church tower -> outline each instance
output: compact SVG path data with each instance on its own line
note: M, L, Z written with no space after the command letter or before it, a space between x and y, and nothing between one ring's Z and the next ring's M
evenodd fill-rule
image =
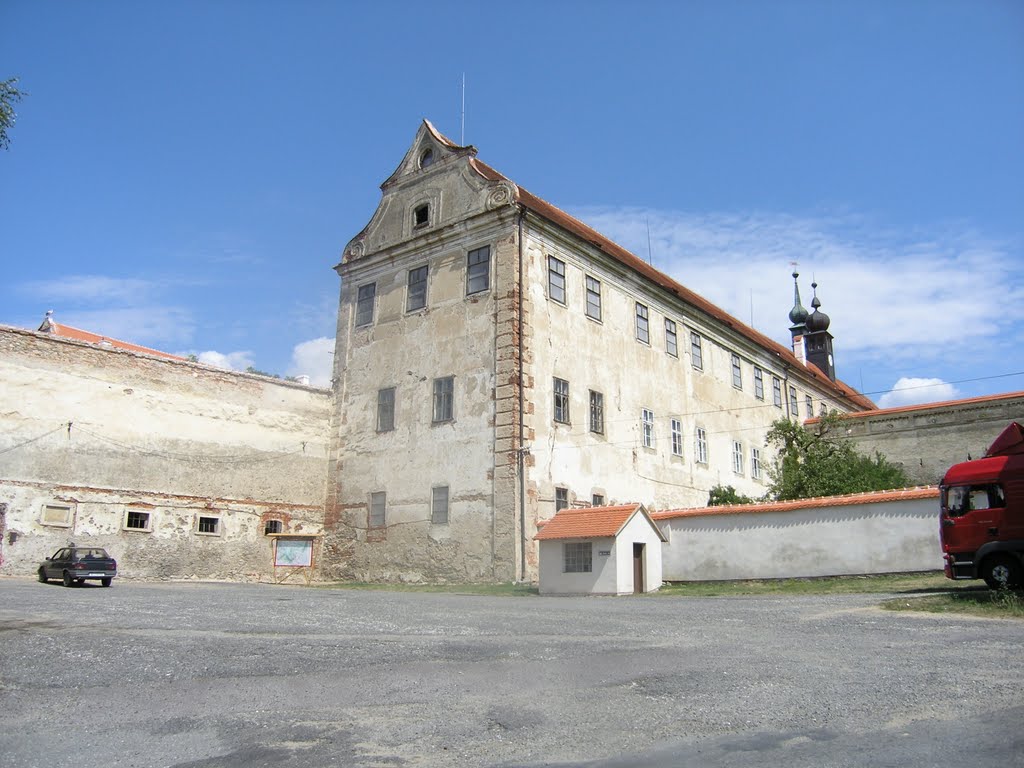
M809 314L806 308L802 306L797 279L800 273L794 271L792 275L794 282L794 305L789 314L791 325L790 329L792 340L792 350L795 356L802 362L806 364L807 360L804 342L804 337L807 331L806 324Z
M836 382L836 376L833 355L833 338L829 331L830 319L827 314L820 311L821 303L816 294L817 283L812 281L812 287L814 294L812 301L812 312L805 320L805 333L803 339L807 363L813 364L826 374L831 381Z

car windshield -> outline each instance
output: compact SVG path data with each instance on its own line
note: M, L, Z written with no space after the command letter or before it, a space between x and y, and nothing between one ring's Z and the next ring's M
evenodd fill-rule
M74 551L74 559L79 560L90 560L107 559L108 556L105 550L100 548L91 548L87 549L79 549Z

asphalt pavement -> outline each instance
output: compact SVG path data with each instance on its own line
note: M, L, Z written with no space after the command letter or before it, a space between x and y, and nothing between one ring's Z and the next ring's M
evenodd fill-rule
M70 589L17 578L0 579L0 765L9 768L73 766L77 768L259 768L263 766L779 766L802 768L881 766L1024 766L1024 621L882 612L878 595L699 598L661 597L588 598L502 597L330 589L259 584L119 583Z

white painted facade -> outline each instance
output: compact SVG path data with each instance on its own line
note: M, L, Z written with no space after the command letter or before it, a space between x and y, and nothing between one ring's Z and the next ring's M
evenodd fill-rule
M846 497L813 500L813 505L789 502L790 509L764 511L787 506L787 502L762 506L750 504L748 512L737 506L716 514L715 508L654 515L668 539L663 550L665 581L699 581L789 578L942 570L943 564L938 529L938 492L934 489L905 499L896 498L900 492L881 492L877 495L886 500L864 503L862 498Z

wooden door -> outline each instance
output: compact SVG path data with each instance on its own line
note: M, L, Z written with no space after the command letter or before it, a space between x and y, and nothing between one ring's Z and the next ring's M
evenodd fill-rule
M645 592L644 575L644 554L645 544L641 543L633 543L633 570L634 592L638 594Z

